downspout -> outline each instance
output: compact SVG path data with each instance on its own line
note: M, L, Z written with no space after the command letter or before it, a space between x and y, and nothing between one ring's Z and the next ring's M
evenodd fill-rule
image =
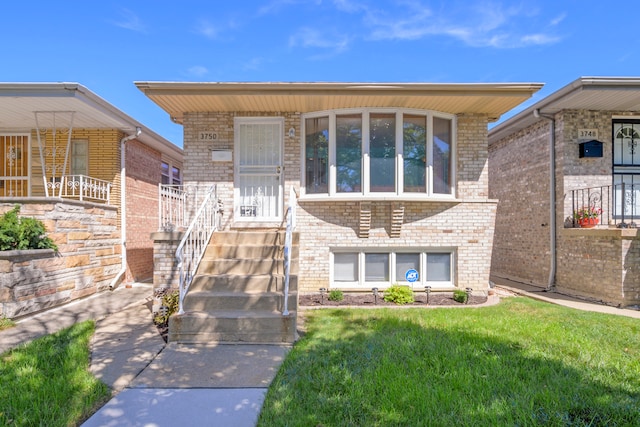
M552 291L555 285L555 278L557 267L557 263L556 246L557 242L556 233L556 180L555 176L556 172L555 139L555 120L553 116L547 116L540 113L539 109L535 109L533 112L535 118L542 118L548 121L550 125L549 141L550 171L549 181L550 191L549 197L550 199L550 216L549 220L550 234L550 265L548 281L545 291Z
M142 132L141 128L137 126L135 134L129 135L122 138L120 142L121 150L121 161L120 184L121 186L120 191L121 195L120 200L121 248L121 269L108 287L113 290L126 273L127 263L126 240L127 236L126 231L126 220L127 216L126 201L126 167L125 144L129 141L138 137Z

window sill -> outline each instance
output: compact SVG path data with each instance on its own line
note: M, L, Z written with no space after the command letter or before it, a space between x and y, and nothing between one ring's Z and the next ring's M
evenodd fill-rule
M298 198L298 202L302 203L309 202L333 202L338 201L355 202L380 201L403 202L437 202L460 203L464 201L453 196L443 195L432 196L422 195L377 195L373 194L367 195L338 194L334 195L324 195L302 195Z

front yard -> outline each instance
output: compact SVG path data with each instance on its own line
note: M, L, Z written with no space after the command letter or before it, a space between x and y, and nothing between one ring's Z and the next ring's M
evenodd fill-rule
M330 309L305 312L306 333L289 354L268 391L259 421L259 426L354 426L483 425L616 426L640 425L640 323L636 319L579 311L522 298L508 298L496 306L459 310Z

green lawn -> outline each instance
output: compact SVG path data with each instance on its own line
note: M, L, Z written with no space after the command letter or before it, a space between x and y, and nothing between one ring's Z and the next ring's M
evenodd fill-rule
M305 312L307 332L289 353L268 392L259 419L259 426L440 426L457 425L480 426L640 426L640 321L636 319L578 311L525 298L509 298L492 307L456 309L325 309Z
M107 386L92 376L88 370L90 353L89 343L94 330L94 322L86 321L63 330L55 334L46 336L0 355L0 426L74 426L88 417L111 396Z

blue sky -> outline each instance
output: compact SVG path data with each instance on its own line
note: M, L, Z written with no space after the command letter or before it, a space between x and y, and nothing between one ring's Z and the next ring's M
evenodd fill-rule
M171 123L168 116L134 86L133 81L159 81L398 82L466 83L471 82L540 82L546 85L526 106L582 76L640 76L640 2L633 0L610 2L587 0L534 0L512 1L452 0L446 1L413 0L383 1L357 0L169 1L116 0L22 1L5 2L0 8L3 13L0 82L78 82L177 145L182 146L182 127Z

